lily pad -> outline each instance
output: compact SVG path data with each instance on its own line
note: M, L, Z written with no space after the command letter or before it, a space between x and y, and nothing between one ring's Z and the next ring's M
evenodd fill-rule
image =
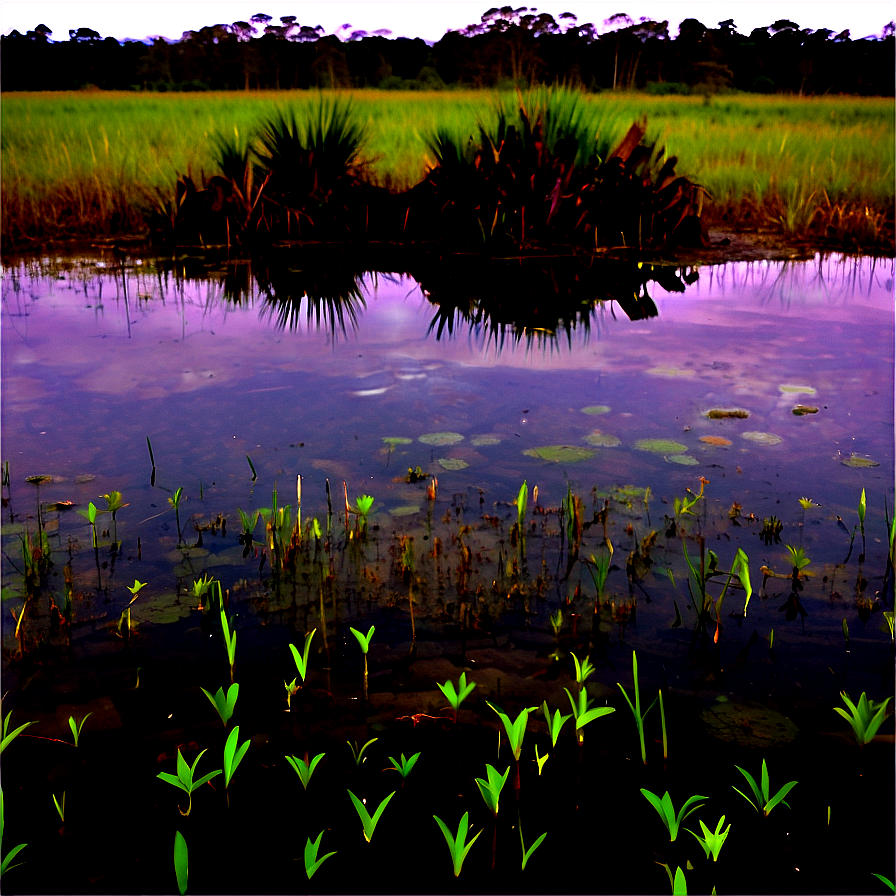
M700 437L699 441L712 446L732 446L732 441L720 436L707 435Z
M439 458L438 461L439 465L444 469L450 471L455 471L467 468L470 465L465 461L458 458Z
M798 736L798 728L789 718L758 703L727 701L716 705L702 713L701 717L713 735L724 741L734 743L744 747L770 748L793 741Z
M719 408L715 408L706 412L705 416L710 419L723 419L730 418L745 419L750 416L749 411L741 408L733 408L729 409Z
M525 449L522 453L526 455L557 463L574 463L594 457L594 452L588 449L572 446L558 445Z
M600 447L616 447L621 444L621 440L616 436L596 430L584 437L585 441L590 445Z
M437 432L422 435L417 440L422 443L433 446L444 446L458 443L464 439L464 435L454 432Z
M689 466L698 465L699 461L694 456L683 454L678 454L676 455L671 455L664 457L667 462L673 463L685 466Z
M131 606L131 620L132 626L138 623L150 622L156 624L170 624L190 616L192 609L191 603L192 597L178 596L174 591L147 598L142 597Z
M585 414L592 415L599 415L607 413L611 410L609 406L603 405L597 405L595 406L589 406L581 408L580 411Z
M779 391L786 394L797 394L799 393L812 395L816 394L816 389L810 386L805 385L787 384L783 384L779 386Z
M477 447L492 446L500 444L502 440L499 437L482 435L471 438L471 444Z
M676 367L669 365L660 365L647 369L645 372L650 375L674 378L689 378L694 376L694 371L690 369Z
M687 450L687 446L671 439L641 439L636 441L634 447L639 450L666 455L682 454Z
M755 444L768 446L780 444L783 441L781 437L775 434L765 432L751 431L740 434L743 438Z
M410 438L402 437L383 437L382 441L391 447L410 444L414 441Z
M819 409L818 407L803 405L801 404L796 406L791 410L794 415L800 416L819 413Z
M845 466L853 468L867 468L879 466L879 463L869 458L860 456L854 453L849 458L845 458L840 462Z
M417 505L402 505L389 510L390 514L395 517L400 517L409 516L418 513L421 508Z

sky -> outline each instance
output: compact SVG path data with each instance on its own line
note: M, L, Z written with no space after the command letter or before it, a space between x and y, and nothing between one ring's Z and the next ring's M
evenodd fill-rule
M177 40L185 30L197 30L206 25L246 20L257 12L271 15L276 23L280 16L295 15L300 25L321 25L327 33L335 33L345 23L357 30L389 29L393 36L418 37L434 43L448 30L459 29L477 21L488 8L504 4L487 0L247 0L0 0L0 33L7 34L15 28L23 33L41 23L50 27L56 40L67 40L69 28L89 27L104 37L141 39L154 34ZM557 16L566 10L575 14L581 23L591 22L604 32L603 20L622 11L633 17L666 20L674 37L683 18L696 18L708 27L716 27L720 20L731 18L742 35L784 17L804 28L827 28L837 32L849 29L854 39L879 33L896 14L892 0L722 0L564 0L560 2L534 0L537 10Z

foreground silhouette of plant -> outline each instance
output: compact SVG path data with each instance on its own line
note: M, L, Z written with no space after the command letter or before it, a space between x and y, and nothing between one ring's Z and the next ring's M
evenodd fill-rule
M178 889L180 896L185 896L187 891L189 867L188 860L188 848L185 839L179 830L175 832L174 855L174 863Z

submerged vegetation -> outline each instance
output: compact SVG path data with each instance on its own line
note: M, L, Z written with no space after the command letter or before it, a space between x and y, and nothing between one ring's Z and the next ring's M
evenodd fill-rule
M5 95L3 108L4 144L2 171L5 188L2 229L7 249L36 238L145 234L153 205L163 220L176 221L185 198L195 207L219 203L219 224L204 241L227 244L227 229L255 220L263 230L276 218L292 239L308 238L312 208L323 215L316 223L329 238L369 239L374 232L367 210L383 202L379 227L404 238L404 227L433 226L433 220L415 221L391 201L438 169L433 144L453 151L460 166L472 165L483 144L480 123L493 144L512 125L521 149L526 144L513 117L519 108L516 96L477 93L401 94L361 91L351 94L351 117L335 116L332 136L340 151L331 157L345 169L338 186L314 186L303 194L310 207L269 203L265 217L254 200L270 188L273 201L296 184L267 185L255 175L261 156L277 166L277 147L319 138L320 95L291 92L154 96L71 94ZM706 102L694 97L652 97L634 94L569 95L579 110L559 119L574 128L600 124L603 139L616 147L633 122L648 121L647 144L667 148L659 165L676 155L683 175L706 190L700 219L709 227L756 230L826 241L832 245L892 249L893 125L888 100L720 96ZM525 239L519 199L482 222L482 230ZM569 193L552 215L554 178L537 197L538 213L529 202L525 231L576 205ZM342 94L330 91L325 98L343 111ZM353 213L345 216L343 196L351 187ZM524 103L532 133L540 116ZM186 241L197 237L189 221L182 223ZM483 240L478 223L467 239ZM585 164L579 141L576 152L578 166ZM314 164L334 168L317 153ZM257 158L249 149L259 133ZM357 151L347 158L343 151L351 144ZM638 244L628 229L626 245ZM609 245L623 242L611 232ZM205 193L198 205L193 193Z

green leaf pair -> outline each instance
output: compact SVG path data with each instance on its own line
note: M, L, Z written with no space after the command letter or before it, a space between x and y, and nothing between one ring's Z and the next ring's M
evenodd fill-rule
M770 786L766 760L762 759L762 763L760 784L758 785L754 778L746 771L738 766L734 766L744 775L750 787L753 795L751 798L735 787L736 791L751 803L763 816L767 817L770 813L779 803L790 808L788 803L784 799L789 792L798 782L792 781L782 787L774 796L770 796Z

